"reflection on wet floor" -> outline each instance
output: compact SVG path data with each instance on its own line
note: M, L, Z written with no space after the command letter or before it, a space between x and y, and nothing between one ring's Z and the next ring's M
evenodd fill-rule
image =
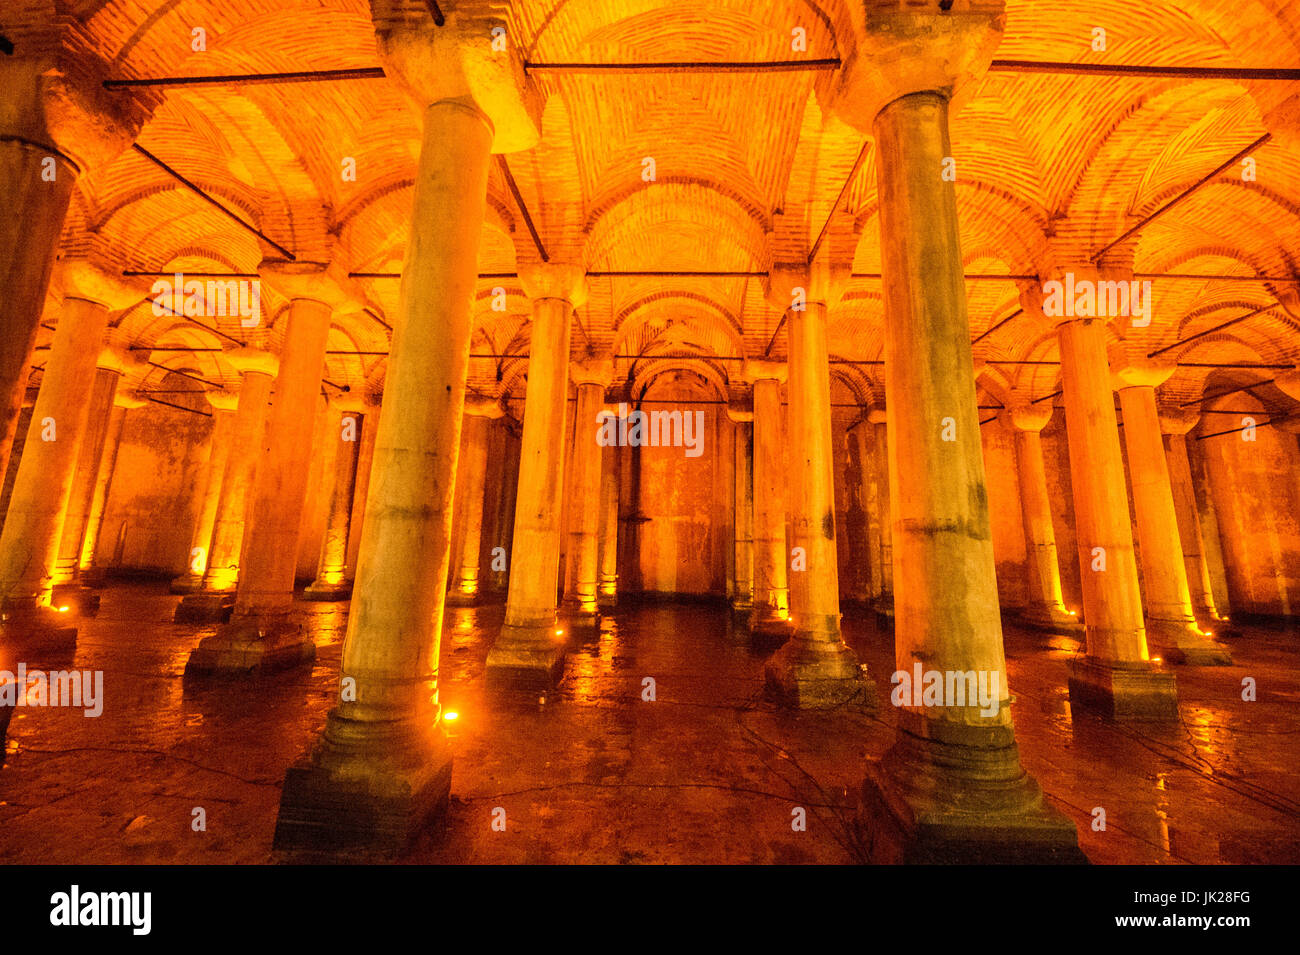
M729 629L729 616L721 606L645 604L621 608L602 619L598 632L569 632L570 653L561 686L535 699L505 701L484 692L484 658L502 618L501 605L448 609L443 633L441 694L456 757L449 812L418 840L406 859L413 862L823 862L853 862L858 851L851 823L866 756L879 756L891 743L894 715L887 703L875 717L853 709L798 713L778 710L762 697L764 658ZM247 683L181 689L185 659L208 629L171 623L175 600L161 583L125 583L106 589L99 617L84 621L75 658L19 660L0 646L0 671L28 667L104 670L106 699L102 717L85 719L79 709L27 708L14 711L0 778L0 860L7 862L267 862L284 771L316 738L334 695L347 604L299 604L316 633L319 654L314 667ZM1300 706L1297 633L1244 626L1231 667L1177 670L1183 720L1169 727L1112 724L1072 714L1065 690L1066 661L1079 647L1073 638L1041 635L1007 624L1006 651L1022 760L1052 799L1079 826L1081 847L1095 863L1300 862ZM873 615L847 611L843 630L887 700L893 664L892 639L876 629ZM1242 678L1257 681L1258 701L1242 701ZM799 807L807 814L806 832L791 827ZM206 818L206 831L194 831L197 807ZM1098 809L1105 810L1106 830L1093 829Z

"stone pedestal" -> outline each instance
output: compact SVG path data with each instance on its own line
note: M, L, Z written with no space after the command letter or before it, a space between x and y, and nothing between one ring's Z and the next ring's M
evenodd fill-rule
M1177 720L1179 716L1175 678L1173 674L1146 663L1127 664L1088 656L1070 660L1068 683L1071 706L1086 709L1114 720L1161 721Z

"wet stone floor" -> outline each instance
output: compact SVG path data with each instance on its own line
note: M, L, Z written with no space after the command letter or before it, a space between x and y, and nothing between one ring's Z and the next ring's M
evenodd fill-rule
M845 638L869 667L884 704L875 716L853 708L790 714L763 700L764 655L729 637L724 606L644 604L615 610L591 636L572 635L563 682L544 700L510 704L484 694L484 662L503 607L447 610L442 647L442 705L459 716L450 726L455 759L449 811L425 831L401 861L471 863L846 863L859 858L852 822L865 759L881 755L893 739L892 640L864 611L845 613ZM250 682L181 690L186 655L209 630L170 622L176 599L161 582L116 583L105 590L99 616L83 621L75 657L22 659L0 646L0 668L103 670L105 703L98 719L64 707L15 709L0 773L0 863L261 863L277 861L270 849L283 773L315 740L334 697L347 604L299 604L319 644L315 666ZM1084 851L1094 863L1294 863L1300 860L1300 632L1248 627L1231 643L1233 667L1176 670L1183 719L1172 726L1119 725L1072 714L1065 690L1067 659L1079 649L1074 639L1035 634L1007 623L1005 644L1022 760L1055 804L1077 823ZM1242 701L1242 678L1255 678L1258 700ZM1106 810L1105 831L1093 829L1095 807ZM806 831L792 827L797 807L806 810ZM654 681L654 701L644 700L647 676ZM201 807L207 831L192 825Z

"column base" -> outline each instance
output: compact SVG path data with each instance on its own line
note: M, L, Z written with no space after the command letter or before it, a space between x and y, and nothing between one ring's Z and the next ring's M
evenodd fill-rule
M444 811L449 801L453 754L439 728L419 735L409 724L360 726L330 713L325 736L310 756L286 771L273 842L273 850L331 853L363 851L389 857L402 851L422 829ZM351 741L341 745L330 740L340 734ZM382 734L378 739L361 734L377 731Z
M69 611L80 617L91 618L97 615L100 608L101 596L98 591L79 582L54 585L52 589L50 602L52 607L57 608L68 607Z
M584 609L579 605L562 604L560 612L560 625L555 629L562 629L583 632L599 630L601 616L597 608Z
M186 574L173 579L169 586L169 593L176 595L186 595L200 592L202 588L203 574Z
M1175 676L1150 663L1123 664L1104 661L1091 657L1073 658L1069 663L1068 692L1072 709L1091 712L1116 720L1149 721L1175 720L1179 718Z
M314 601L340 601L350 599L352 591L352 582L345 581L331 584L314 581L303 590L303 599Z
M792 638L796 629L788 618L776 615L766 608L754 608L749 615L748 628L753 643L760 647L768 646L775 647L780 646Z
M1226 666L1232 664L1231 656L1227 648L1206 637L1194 621L1155 620L1148 618L1147 623L1148 641L1159 650L1165 661L1176 664L1195 666Z
M24 652L62 653L76 650L78 628L70 623L71 612L64 613L43 605L37 605L33 602L21 604L10 603L0 615L0 642Z
M597 605L598 609L614 609L617 605L617 591L611 588L599 590L597 596Z
M232 616L235 600L235 592L203 592L187 595L177 605L173 619L175 623L192 623L207 624L228 622Z
M877 627L887 632L893 632L895 623L894 603L892 594L878 598L874 603L874 607Z
M1056 607L1033 607L1020 609L1011 615L1015 622L1030 629L1082 638L1085 636L1085 626L1074 616Z
M553 688L561 678L566 650L562 634L557 635L556 631L564 628L551 624L540 626L518 626L505 624L487 657L485 678L490 686L501 688L539 690Z
M765 676L768 689L782 704L802 709L823 709L853 704L874 710L878 704L875 685L864 673L854 653L842 641L816 640L798 634L767 661Z
M482 601L482 595L477 590L473 592L467 592L457 589L452 589L447 591L445 598L445 606L458 607L473 607L479 605Z
M970 726L929 721L911 711L901 712L897 741L881 759L868 764L855 826L871 862L881 864L1088 864L1079 846L1076 825L1046 801L1038 784L1021 766L1010 726Z
M107 578L107 571L101 566L97 566L94 565L80 569L78 577L80 583L86 587L101 588L105 585Z
M214 635L204 638L190 654L184 673L184 680L208 678L234 678L262 675L310 663L316 658L315 642L297 625L284 620L262 621L251 617L239 619L224 625Z

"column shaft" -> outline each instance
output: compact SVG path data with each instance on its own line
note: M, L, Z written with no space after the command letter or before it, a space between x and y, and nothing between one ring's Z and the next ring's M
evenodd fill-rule
M480 595L480 563L485 482L490 419L481 415L465 414L463 420L463 447L465 458L459 463L458 480L464 484L457 488L457 495L465 510L461 518L461 537L456 541L452 564L454 579L447 601L458 603L473 603Z
M1016 428L1015 447L1026 550L1028 603L1023 615L1027 622L1051 628L1060 627L1076 628L1078 624L1064 607L1059 562L1046 479L1040 432L1034 429Z
M1200 664L1230 664L1228 652L1204 637L1195 619L1153 386L1137 385L1119 389L1138 534L1148 628L1152 640L1171 661Z
M306 589L304 596L309 599L336 600L345 598L351 591L346 579L348 547L353 500L357 475L358 453L363 436L363 424L360 415L354 412L344 412L339 419L339 428L335 439L339 442L336 450L329 507L315 579Z
M22 454L0 541L0 601L5 605L13 602L27 609L47 604L78 456L87 424L95 380L96 362L109 315L106 305L68 296L64 302Z
M235 610L236 619L285 615L291 608L296 567L298 538L312 457L302 441L304 422L314 422L324 368L326 344L330 325L330 307L306 298L291 301L280 365L255 478L242 544Z
M170 588L172 593L191 593L200 589L209 563L211 545L221 498L222 483L236 429L236 411L213 407L212 414L213 427L209 441L209 452L204 471L200 509L191 536L187 559L188 572L173 580Z
M1198 619L1207 624L1218 622L1220 618L1213 596L1209 567L1207 562L1185 434L1173 433L1168 436L1167 459L1185 564L1194 611Z
M755 580L753 531L754 523L754 475L753 471L754 429L752 420L733 422L734 450L733 495L734 535L734 582L731 606L735 612L749 613L753 607Z
M109 414L101 464L98 470L92 496L80 558L79 576L85 583L96 583L102 580L103 572L98 552L107 502L111 489L127 408L120 404L115 404Z
M785 472L785 452L781 432L781 399L779 382L771 378L760 378L753 383L754 418L753 429L753 530L755 631L770 630L788 633L789 604L788 576L784 498Z
M116 389L121 376L119 370L108 368L96 368L85 429L63 523L63 528L52 580L54 585L71 583L79 577L80 559L111 415L115 404Z
M360 420L360 440L350 517L346 564L346 576L349 583L354 582L361 539L363 534L365 505L374 458L380 410L377 406L367 405L367 410Z
M880 574L880 594L877 606L878 613L892 623L894 614L893 520L891 505L888 442L888 425L884 421L873 424L873 442L872 451L873 465L872 478L878 513L877 562Z
M597 442L598 417L604 406L604 386L582 381L577 386L575 418L575 445L572 456L570 486L568 569L566 576L565 610L571 615L592 616L597 611L598 543L602 454L603 449Z
M608 608L616 605L618 591L618 562L620 463L619 448L614 444L603 449L602 454L601 486L599 555L598 606Z

